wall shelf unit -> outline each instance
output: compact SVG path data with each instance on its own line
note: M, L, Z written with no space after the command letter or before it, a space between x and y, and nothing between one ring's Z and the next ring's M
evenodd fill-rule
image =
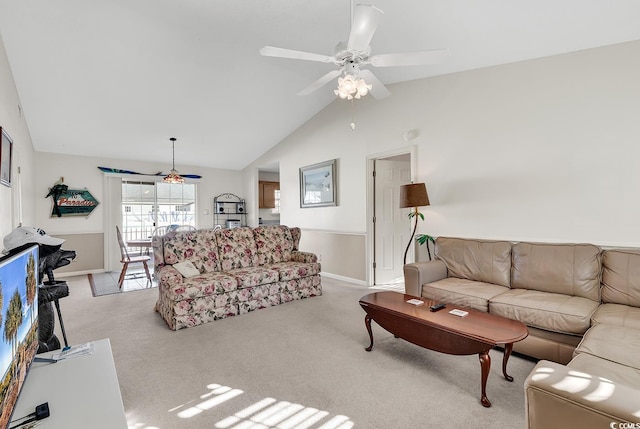
M234 194L230 193L224 193L214 197L213 209L214 215L214 228L218 225L224 228L247 226L246 213L246 207L245 200Z

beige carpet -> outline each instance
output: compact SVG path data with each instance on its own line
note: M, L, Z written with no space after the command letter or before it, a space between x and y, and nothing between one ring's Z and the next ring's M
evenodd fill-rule
M364 325L364 311L358 306L358 299L372 290L323 277L324 295L278 306L176 332L168 330L164 321L153 310L158 288L92 298L86 276L68 279L71 295L60 302L69 341L73 344L110 337L129 426L136 429L207 428L412 428L516 428L524 426L524 403L523 382L535 363L516 355L509 360L509 372L516 379L510 384L501 375L502 352L491 351L492 365L487 391L493 406L487 409L480 405L480 366L477 356L449 356L426 350L396 338L374 324L374 348L371 353L364 350L370 341Z

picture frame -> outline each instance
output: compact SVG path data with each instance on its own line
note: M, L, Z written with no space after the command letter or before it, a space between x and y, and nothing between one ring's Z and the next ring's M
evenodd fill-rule
M329 206L337 206L336 167L337 159L331 160L303 167L299 169L300 185L300 207L305 208Z
M12 140L4 128L0 127L1 144L0 149L0 183L5 186L11 187L11 181L13 142Z

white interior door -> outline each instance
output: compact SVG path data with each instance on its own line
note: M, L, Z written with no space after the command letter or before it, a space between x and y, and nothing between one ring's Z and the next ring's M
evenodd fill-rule
M409 154L406 161L375 159L374 198L375 198L374 211L375 222L374 229L375 238L374 255L375 268L374 270L375 284L381 284L402 281L403 277L403 256L410 234L407 209L399 209L399 194L400 186L411 182L411 172Z

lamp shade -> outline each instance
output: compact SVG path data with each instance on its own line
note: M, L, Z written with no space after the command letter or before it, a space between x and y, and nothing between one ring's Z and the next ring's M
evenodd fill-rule
M163 183L176 184L181 184L185 182L185 179L181 176L180 176L175 168L175 144L176 138L173 137L169 139L172 143L172 168L170 172L167 176L163 178Z
M402 185L400 188L400 208L417 207L430 205L426 187L425 183L411 183L413 184Z

